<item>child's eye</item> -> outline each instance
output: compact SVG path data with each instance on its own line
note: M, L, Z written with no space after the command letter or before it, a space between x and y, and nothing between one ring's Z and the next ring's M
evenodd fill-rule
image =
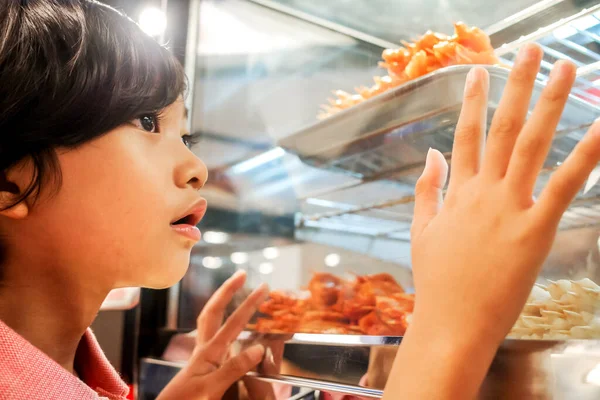
M198 143L199 139L199 135L195 134L187 134L182 136L182 140L186 147L191 148L194 144Z
M158 119L156 115L150 114L146 114L137 118L133 121L134 125L140 129L152 133L158 133Z

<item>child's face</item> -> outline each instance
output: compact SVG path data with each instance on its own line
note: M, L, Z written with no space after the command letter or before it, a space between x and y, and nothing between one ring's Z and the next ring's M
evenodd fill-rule
M199 215L206 204L199 196L198 190L207 180L207 168L183 143L181 137L183 102L179 100L165 110L159 124L159 133L152 133L130 123L118 128L105 135L74 150L57 151L63 178L59 191L52 197L43 193L39 201L29 208L25 218L0 218L0 229L7 234L8 262L13 258L20 258L20 262L38 266L39 271L28 271L33 277L37 273L50 273L62 279L75 279L104 289L126 286L166 287L178 282L188 267L190 250L196 241L173 228L172 223L190 213L193 207ZM12 180L24 184L27 171L14 170L9 175Z

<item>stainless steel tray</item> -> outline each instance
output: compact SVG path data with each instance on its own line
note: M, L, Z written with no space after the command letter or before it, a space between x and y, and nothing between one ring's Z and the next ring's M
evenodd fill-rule
M380 95L318 123L280 141L279 145L312 166L345 173L358 178L358 183L336 187L305 197L301 206L302 215L297 226L315 228L337 226L342 228L361 218L373 219L376 226L386 226L377 235L403 234L408 230L413 212L414 185L422 170L428 149L432 147L444 153L450 162L454 131L461 107L465 79L472 66L455 66L440 70ZM566 158L585 133L588 127L600 114L600 109L571 95L560 121L555 139L537 183L535 194L539 194L546 184L550 175ZM567 229L600 224L600 211L595 205L600 199L600 189L596 188L584 195L582 191L564 217L560 229ZM487 123L490 124L508 79L509 69L486 65L490 75L490 86ZM383 181L395 183L399 190L373 191L371 186ZM545 84L537 81L529 108L535 105ZM393 220L395 225L387 227L383 220ZM374 192L383 197L374 202L372 198Z
M284 345L284 371L279 375L263 375L260 370L252 375L257 379L326 391L350 394L370 398L381 398L401 337L352 336L347 335L299 334L287 336L246 333L239 338L244 346L260 342L268 347ZM600 398L600 341L593 340L585 341L538 341L506 340L498 352L480 392L479 399L571 399L588 400ZM362 387L358 384L365 377L369 387Z
M279 374L266 375L262 367L248 376L264 381L330 392L350 394L367 398L380 398L402 337L314 334L261 334L253 332L243 332L238 338L238 351L253 344L260 343L269 348L276 354L283 351L283 362ZM481 389L479 399L561 399L596 400L600 398L600 340L539 341L519 340L506 340L500 348ZM144 370L145 381L151 383L156 379L150 376L173 377L173 370L182 367L181 363L154 360ZM191 353L196 338L189 335L180 335L171 341L165 359L176 360L169 355ZM360 386L366 382L368 387Z
M423 161L429 147L434 147L443 152L451 153L453 134L460 110L466 75L472 67L462 65L444 68L368 100L283 139L278 143L281 147L297 155L306 162L319 167L345 171L364 178L368 178L391 171L397 171ZM558 129L562 134L549 158L553 165L565 159L565 150L570 151L583 132L579 127L593 122L600 114L600 109L571 95ZM498 105L510 71L503 67L485 66L490 75L488 125ZM535 105L545 84L537 82L532 96L531 109ZM372 150L377 150L380 157L376 157ZM367 159L360 163L361 155ZM567 137L572 140L560 140Z

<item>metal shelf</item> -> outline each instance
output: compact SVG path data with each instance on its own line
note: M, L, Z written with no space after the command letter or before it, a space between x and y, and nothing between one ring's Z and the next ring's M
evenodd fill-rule
M406 240L412 218L414 199L414 186L423 168L426 154L430 146L442 151L450 163L454 132L461 105L465 78L470 66L455 66L438 71L383 94L311 126L280 141L279 145L311 166L349 175L356 180L348 184L304 196L301 201L297 224L301 228L319 229L350 232L365 235ZM511 65L518 50L524 43L536 41L545 49L545 56L535 89L530 107L532 109L548 79L550 68L557 59L569 59L578 65L578 77L560 122L554 143L536 187L535 196L542 191L552 171L563 162L584 134L590 123L600 115L600 3L498 48L497 53L507 65ZM561 230L600 225L600 192L597 188L584 195L582 191L563 217L560 226ZM488 115L489 124L499 103L509 73L507 69L496 67L487 67L490 73L490 89Z
M296 365L293 373L282 372L278 375L264 375L260 368L249 376L263 381L369 398L380 398L391 369L401 337L363 336L315 334L304 334L284 335L244 332L238 339L244 348L258 342L268 347L284 345L284 362ZM483 385L479 398L483 399L500 398L575 398L585 400L597 399L600 395L600 382L592 379L600 361L600 340L543 341L523 340L505 340L500 347ZM531 380L532 375L536 377L534 385ZM354 372L350 377L347 368ZM550 389L552 396L545 396Z
M387 174L384 181L373 180L359 185L355 184L334 188L328 192L322 192L302 199L301 212L297 219L298 228L314 228L352 232L365 235L384 237L406 241L409 233L414 204L414 184L424 165L420 164L400 172ZM600 196L600 188L596 187L584 195L582 191L564 215L560 225L563 230L596 225L600 225ZM535 191L538 196L545 186L551 174L560 162L551 160L540 176ZM555 158L561 158L570 152L570 148L577 142L574 140L564 148L556 144L554 152ZM574 132L562 132L566 135ZM559 134L557 141L562 141ZM551 168L549 164L555 164Z
M461 105L465 78L471 66L455 66L438 71L376 97L318 123L280 141L279 145L312 166L349 175L357 181L302 198L297 224L301 228L325 229L405 240L412 218L414 199L414 186L423 168L426 154L430 147L436 148L445 154L450 163L454 132ZM561 25L562 33L556 38L556 26L542 29L533 36L521 38L518 43L503 46L499 51L508 65L521 44L537 39L546 49L545 69L558 58L570 58L579 64L579 77L561 119L554 142L535 190L535 195L539 194L545 186L552 171L564 161L584 134L589 126L600 114L600 69L600 25L600 4ZM593 190L584 196L581 192L560 224L560 229L570 229L600 224L600 209L594 205L600 198L600 190ZM490 73L490 90L488 112L488 125L492 120L510 71L499 67L486 67ZM547 79L547 70L542 69L532 97L531 110L539 97ZM595 40L592 44L582 41L581 37ZM567 36L575 28L575 34Z
M410 229L415 198L413 193L393 198L388 197L393 190L386 189L387 199L382 201L369 202L374 194L380 196L381 191L371 188L372 184L366 184L359 187L352 187L352 193L347 193L349 189L340 190L328 193L329 197L347 198L353 200L357 205L311 197L304 200L302 208L304 212L298 217L297 224L299 228L315 228L344 231L352 231L359 234L403 240L407 239ZM600 225L600 187L596 186L586 194L580 193L569 209L563 216L559 228L563 230ZM546 169L538 179L536 187L536 195L542 191L554 169ZM409 186L405 184L404 190Z
M574 15L544 27L511 43L506 44L497 49L496 53L504 63L511 65L520 47L525 43L536 42L543 48L545 54L538 79L543 83L547 82L549 73L554 62L560 59L568 59L578 66L577 77L572 94L594 105L600 105L600 3Z

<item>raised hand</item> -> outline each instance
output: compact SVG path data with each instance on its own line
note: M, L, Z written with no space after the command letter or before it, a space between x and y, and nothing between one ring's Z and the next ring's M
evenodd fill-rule
M231 345L245 327L259 305L267 297L267 288L263 285L251 293L227 320L223 325L225 310L235 293L243 287L246 277L245 273L239 271L226 281L209 300L197 320L197 341L196 346L188 364L167 386L158 398L160 400L214 400L221 399L227 390L261 362L263 358L265 350L262 345L252 346L235 356L229 358Z
M428 153L425 170L416 187L416 202L412 233L413 271L417 300L412 324L400 349L384 398L469 399L475 395L498 348L520 313L553 242L561 216L600 159L600 125L596 122L565 162L554 173L538 200L533 200L534 185L550 148L559 120L575 78L576 68L571 62L558 61L552 70L549 81L531 115L526 119L535 79L542 57L542 50L537 45L526 45L520 51L492 123L485 146L484 131L489 77L485 69L475 66L467 78L463 106L456 130L452 158L452 169L446 198L441 197L447 174L447 164L439 152L432 150ZM437 353L430 365L426 366L423 361L430 352Z

